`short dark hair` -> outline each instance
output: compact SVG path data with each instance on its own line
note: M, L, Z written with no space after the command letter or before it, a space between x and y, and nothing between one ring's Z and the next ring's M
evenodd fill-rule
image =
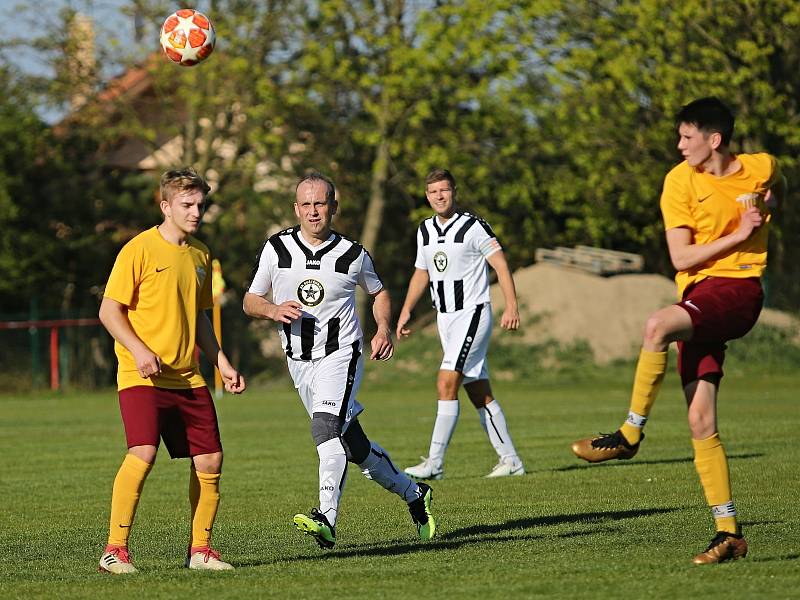
M694 101L682 107L675 117L676 128L684 123L694 125L705 135L716 132L721 134L723 144L727 146L730 142L733 134L735 121L733 113L722 101L715 97L706 97Z
M310 171L301 178L298 182L295 189L295 196L300 185L306 182L312 182L316 181L325 183L327 186L327 190L325 198L327 202L334 202L336 192L334 184L330 178L317 171Z
M197 190L202 191L204 198L211 189L205 179L198 174L194 168L190 167L184 167L180 169L166 171L162 176L160 182L160 195L162 200L169 202L174 194L187 191Z
M426 187L432 183L440 181L447 180L453 189L454 191L456 187L456 182L454 176L446 169L437 168L430 171L426 177L425 182Z

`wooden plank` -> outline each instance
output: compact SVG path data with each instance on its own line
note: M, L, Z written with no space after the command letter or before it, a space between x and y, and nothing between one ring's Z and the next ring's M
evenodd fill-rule
M586 246L578 246L574 248L558 247L554 249L538 248L535 252L535 261L544 262L578 269L601 275L610 275L628 272L640 272L644 264L643 257L636 254Z

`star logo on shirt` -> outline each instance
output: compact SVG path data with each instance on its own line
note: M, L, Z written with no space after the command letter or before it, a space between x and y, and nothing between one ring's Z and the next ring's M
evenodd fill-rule
M312 307L318 305L324 297L324 289L321 283L314 279L307 279L300 283L297 289L297 296L300 302L306 306Z
M446 270L448 263L448 258L446 254L442 251L437 251L433 257L433 263L438 272L443 272Z

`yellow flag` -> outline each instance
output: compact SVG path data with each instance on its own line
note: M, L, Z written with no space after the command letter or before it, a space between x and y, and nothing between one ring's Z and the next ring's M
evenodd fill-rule
M212 293L214 304L217 304L219 300L224 293L226 288L225 282L223 278L221 264L217 259L213 259L212 264Z

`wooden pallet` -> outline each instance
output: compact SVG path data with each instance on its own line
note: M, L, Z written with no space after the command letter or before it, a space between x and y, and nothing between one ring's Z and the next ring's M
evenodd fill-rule
M607 276L622 273L642 272L644 265L644 260L641 255L580 245L574 248L558 247L554 249L538 248L535 253L535 262L543 262L582 270L602 276Z

